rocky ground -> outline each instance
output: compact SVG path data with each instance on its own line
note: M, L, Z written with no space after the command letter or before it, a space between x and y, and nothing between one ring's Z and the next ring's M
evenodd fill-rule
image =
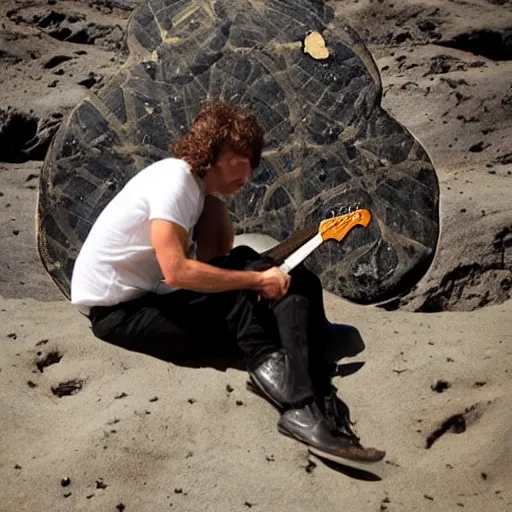
M3 0L0 4L0 268L0 434L0 509L10 511L133 510L227 511L232 510L349 510L365 512L455 511L494 512L512 511L511 476L511 337L510 332L512 269L512 0L356 0L330 1L340 17L356 28L371 49L383 77L383 105L421 141L434 162L441 185L441 240L432 268L412 293L384 309L355 306L326 293L327 316L333 321L358 326L344 345L357 360L343 360L335 383L349 407L362 441L388 451L383 466L366 472L331 467L308 455L304 447L276 433L276 411L245 389L246 373L230 368L187 368L107 345L92 337L86 320L69 305L44 271L35 248L34 225L39 174L51 138L70 109L87 93L98 89L127 58L123 33L136 0Z
M384 93L383 106L420 140L429 153L437 170L441 186L441 209L442 229L438 251L431 270L410 295L390 306L415 311L471 310L490 304L502 302L510 297L512 284L512 212L510 200L512 189L512 2L491 0L407 2L370 1L334 3L340 14L345 16L367 42L381 70Z
M509 199L512 195L512 5L511 0L439 0L398 2L374 0L333 1L331 6L356 29L371 49L382 75L384 107L410 130L430 153L440 178L442 231L436 258L428 274L409 295L386 306L414 311L469 310L505 301L512 292L512 212ZM91 0L87 2L71 0L7 0L0 7L0 60L3 64L0 79L0 162L3 174L0 203L4 220L0 226L2 238L8 241L0 262L9 272L0 277L3 293L8 297L58 298L58 292L45 285L31 233L18 227L30 218L40 168L50 142L62 119L84 94L98 89L126 58L124 33L128 18L138 0Z

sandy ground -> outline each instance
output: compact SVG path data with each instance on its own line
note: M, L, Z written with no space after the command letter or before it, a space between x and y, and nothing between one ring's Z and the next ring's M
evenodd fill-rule
M229 367L188 367L121 350L94 339L86 322L63 298L43 270L35 248L34 218L38 179L44 148L63 116L87 92L96 88L124 59L122 35L133 1L5 1L0 5L1 121L14 109L25 116L16 137L2 140L0 151L0 399L0 510L8 512L41 510L212 511L258 510L267 511L473 511L498 512L512 510L512 350L510 329L512 272L512 154L512 57L488 53L491 46L481 43L477 52L440 45L474 29L501 30L512 26L512 2L505 0L398 2L370 1L332 2L333 7L365 37L382 73L385 107L419 137L434 161L441 182L442 231L434 265L415 291L390 310L355 306L330 294L325 295L329 319L354 326L359 330L344 341L340 368L345 376L334 379L340 395L347 403L363 443L387 450L386 460L366 473L328 465L307 454L306 448L276 432L277 412L245 389L245 372ZM75 42L61 40L67 28ZM71 58L56 64L51 58L64 55ZM21 159L22 146L33 148ZM66 15L49 19L52 11Z
M230 510L311 510L406 511L434 510L511 511L512 436L512 341L508 323L512 310L511 302L470 313L415 314L352 306L331 295L325 295L329 318L357 326L365 348L357 355L339 362L349 375L334 380L340 395L346 400L363 442L387 449L386 461L364 474L330 467L310 456L303 446L276 433L276 410L246 390L244 371L179 366L104 344L93 337L85 320L66 302L42 302L31 299L1 300L0 307L3 343L0 382L2 448L0 473L3 483L0 492L2 510L114 510L120 502L129 510L225 511ZM453 415L459 419L427 449L427 440ZM77 388L74 395L58 397L51 390L71 380ZM61 481L67 477L72 482L64 488Z

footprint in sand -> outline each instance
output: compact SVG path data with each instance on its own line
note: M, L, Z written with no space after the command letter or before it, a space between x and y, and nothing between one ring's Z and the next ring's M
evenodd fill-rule
M58 350L51 350L45 353L37 352L37 358L35 364L39 371L42 373L44 372L44 369L52 365L60 362L63 356Z
M426 439L426 448L430 449L435 442L441 437L448 432L459 434L465 432L470 426L478 421L494 400L491 400L486 402L478 402L467 408L462 412L450 416L441 423Z
M66 396L74 395L83 389L84 384L84 380L80 379L72 379L65 381L61 382L57 385L51 387L52 393L56 396L60 398Z
M54 395L60 398L66 396L74 395L75 394L82 390L85 381L82 379L76 378L60 382L56 385L52 386L51 390ZM57 349L51 349L45 352L38 351L36 355L35 365L42 374L46 368L60 362L64 355ZM43 343L46 344L47 340L43 340L35 345L40 347ZM29 386L34 387L38 385L29 381Z

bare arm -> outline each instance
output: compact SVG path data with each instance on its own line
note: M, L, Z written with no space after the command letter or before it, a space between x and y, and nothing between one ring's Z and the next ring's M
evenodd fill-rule
M158 262L161 268L167 285L201 292L218 292L242 289L251 289L260 291L264 284L264 273L253 271L241 271L222 269L187 257L188 234L182 226L165 220L152 220L151 225L151 241Z
M234 236L233 228L226 205L219 198L209 195L206 196L202 213L195 227L195 235L197 242L196 258L200 261L206 262L215 257L225 255L233 248Z

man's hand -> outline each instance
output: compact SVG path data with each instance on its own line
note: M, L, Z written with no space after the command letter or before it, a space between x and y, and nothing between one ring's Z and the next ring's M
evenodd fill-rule
M258 290L261 296L270 300L280 300L287 293L290 283L291 278L289 275L285 274L277 267L273 267L261 272L261 281Z

